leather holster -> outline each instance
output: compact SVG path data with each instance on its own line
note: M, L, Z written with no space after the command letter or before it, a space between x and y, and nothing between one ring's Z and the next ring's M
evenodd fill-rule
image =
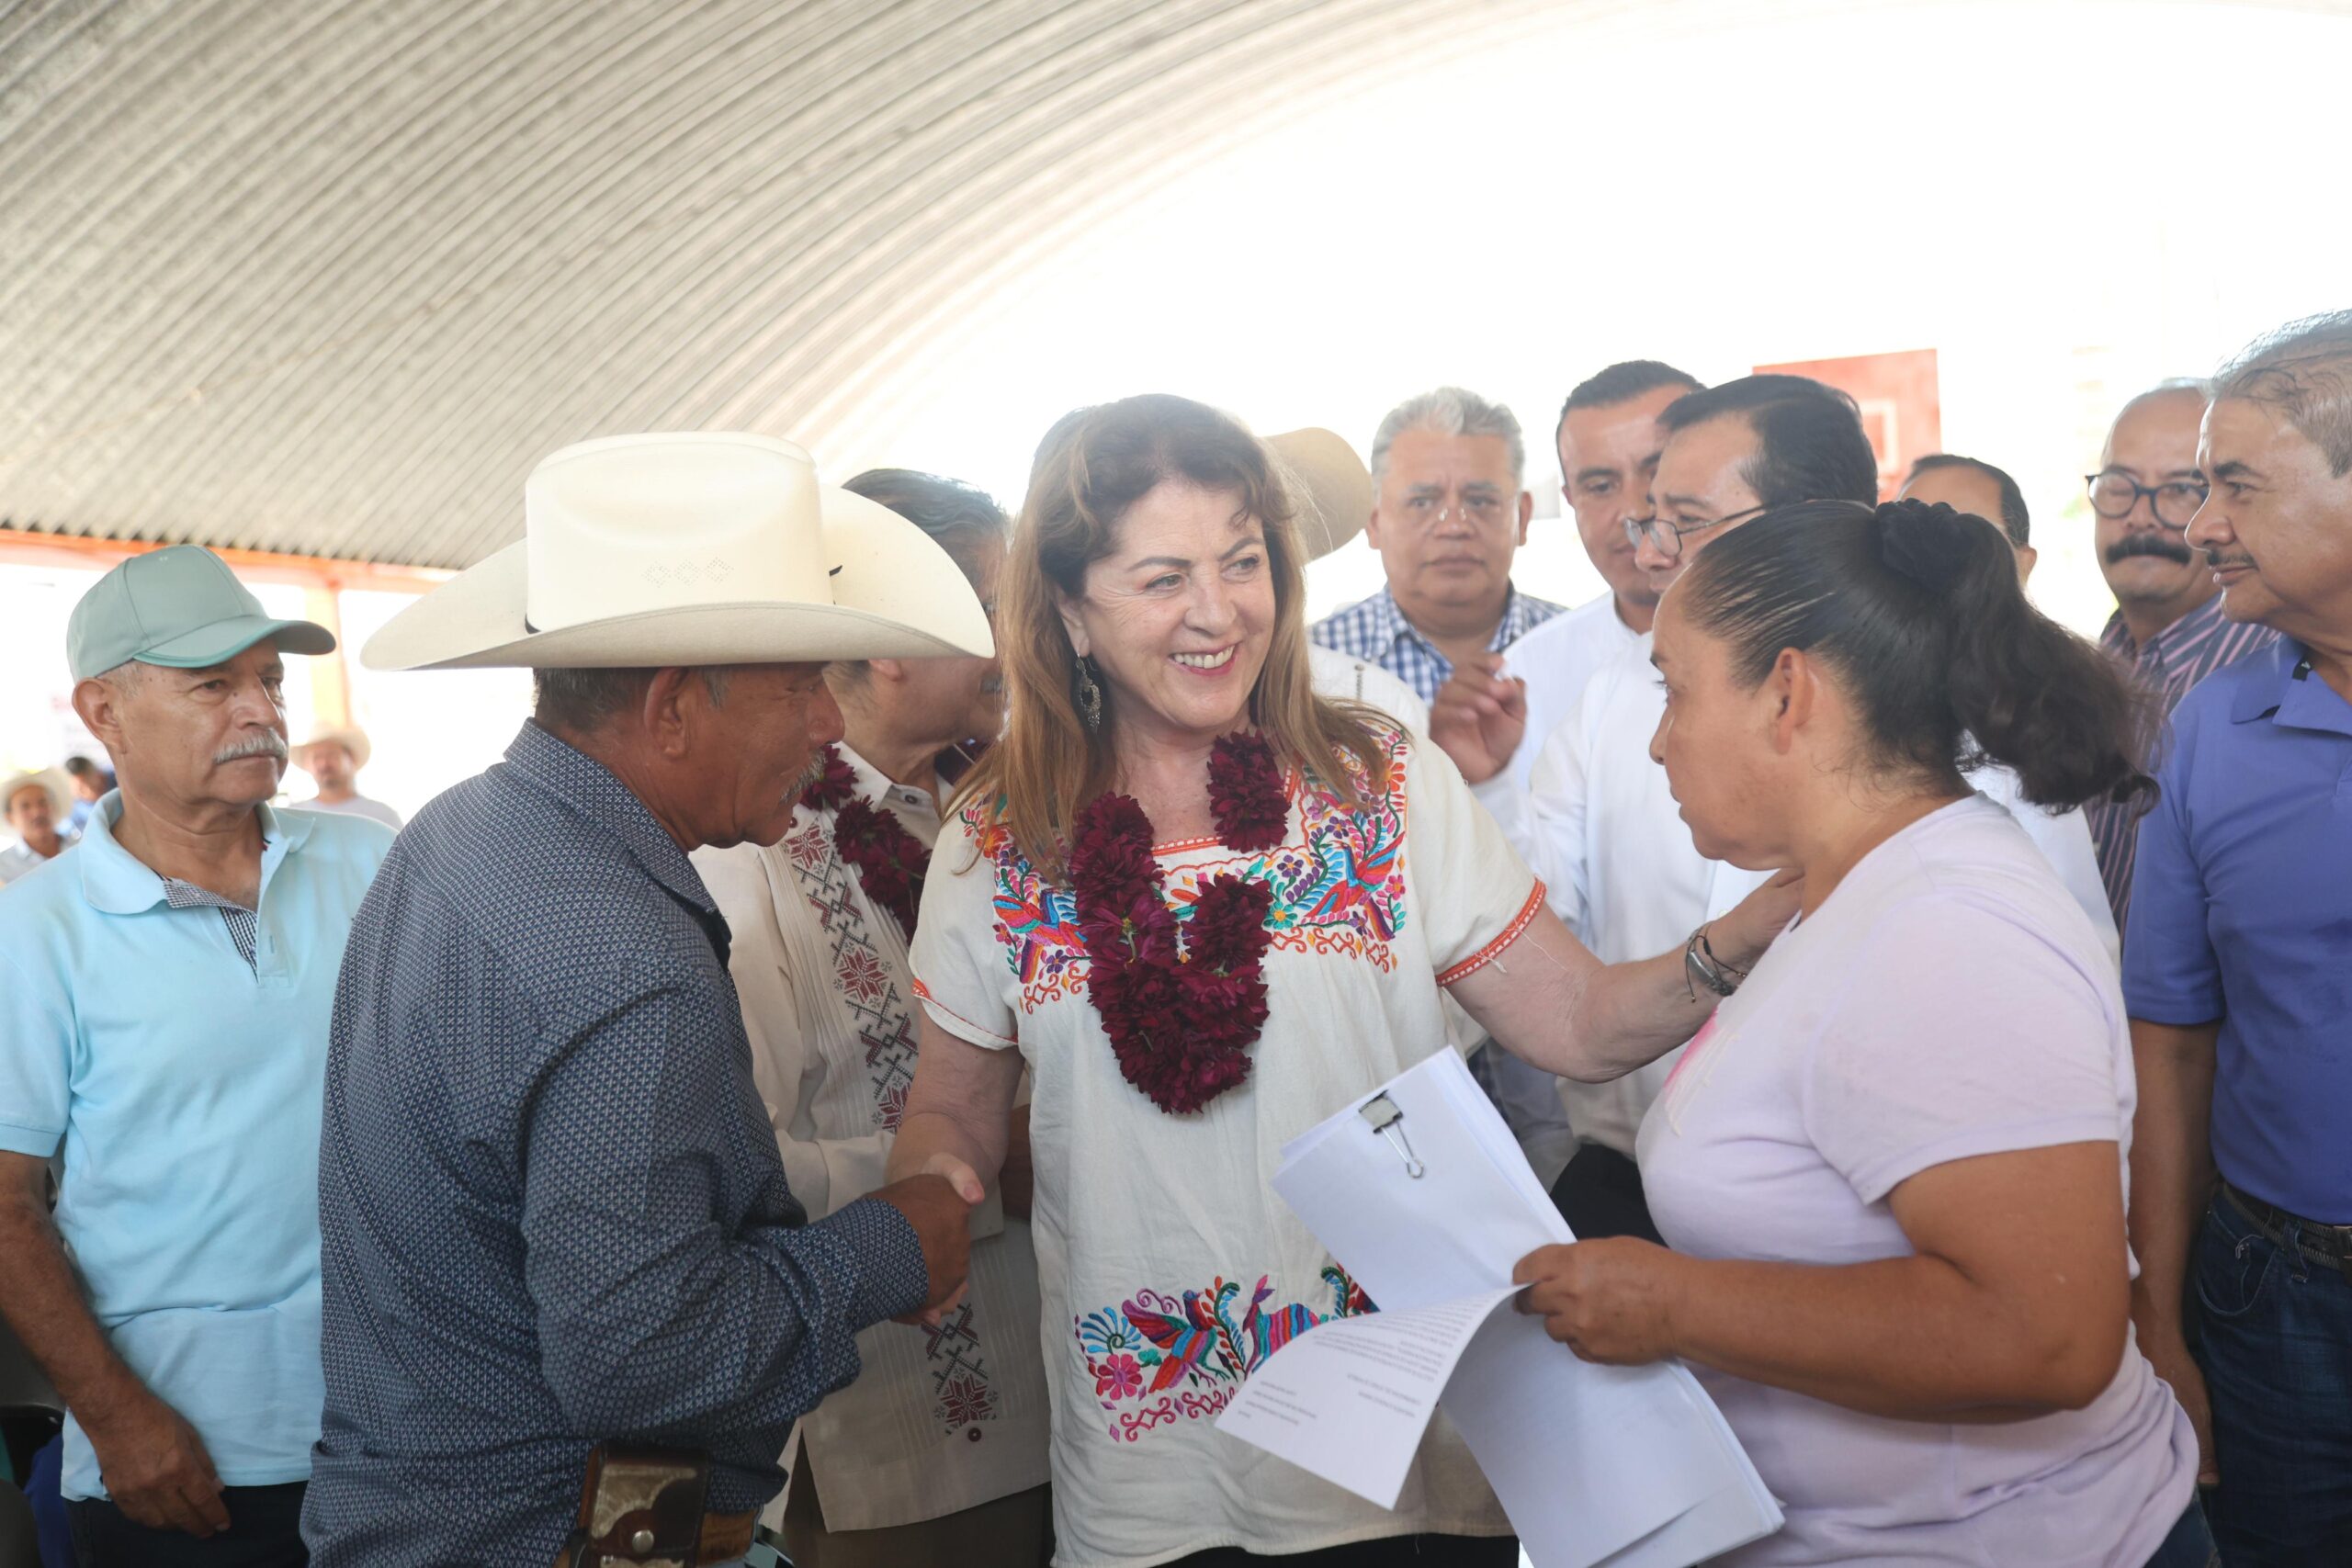
M589 1456L575 1529L566 1540L556 1568L694 1568L700 1560L709 1470L708 1455L698 1451L599 1444Z

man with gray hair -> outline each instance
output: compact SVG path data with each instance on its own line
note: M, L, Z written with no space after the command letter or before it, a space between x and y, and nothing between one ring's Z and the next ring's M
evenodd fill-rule
M1312 626L1314 642L1386 670L1428 704L1461 662L1499 650L1565 608L1518 592L1509 577L1512 556L1525 539L1533 502L1523 487L1524 440L1511 411L1459 387L1444 387L1410 398L1385 415L1374 439L1370 464L1375 496L1365 533L1383 559L1388 581L1381 592ZM1513 1056L1480 1046L1472 1053L1472 1067L1547 1185L1574 1151L1574 1143L1552 1077Z
M1426 701L1432 701L1458 661L1498 650L1564 607L1517 592L1510 578L1512 557L1525 541L1533 502L1523 487L1524 443L1519 423L1509 409L1458 387L1443 387L1405 400L1383 419L1373 444L1370 465L1375 491L1366 537L1382 557L1387 581L1382 592L1339 612L1310 628L1313 641L1386 668Z
M271 618L216 556L182 545L128 559L99 579L74 609L67 636L75 710L115 761L119 787L97 803L75 853L0 895L0 1311L68 1404L62 1483L83 1565L302 1564L298 1522L322 1407L320 1239L313 1172L335 983L353 920L393 835L376 822L270 808L288 760L284 654L328 654L335 639L321 626ZM51 1160L63 1156L53 1222L44 1199Z
M2196 471L2208 492L2180 535L2202 564L2230 624L2270 627L2278 640L2208 676L2177 705L2154 808L2142 820L2122 977L2139 1089L2130 1156L2130 1237L2142 1269L2132 1292L2138 1343L2193 1417L2214 1538L2230 1564L2352 1562L2352 1028L2346 1020L2352 960L2352 819L2344 782L2352 776L2352 310L2293 323L2255 343L2220 373L2200 425ZM2184 1284L2201 1303L2197 1346L2183 1335Z

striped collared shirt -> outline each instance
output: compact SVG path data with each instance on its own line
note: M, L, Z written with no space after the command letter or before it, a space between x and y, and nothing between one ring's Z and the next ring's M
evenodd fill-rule
M1452 662L1409 622L1386 585L1377 593L1334 614L1309 628L1312 641L1380 666L1398 677L1426 702L1431 702L1453 671ZM1487 647L1498 652L1529 630L1564 611L1565 606L1523 593L1514 588L1508 589L1503 615Z
M2272 644L2278 634L2259 624L2233 622L2225 616L2218 594L2142 644L2134 641L2119 609L2105 625L2099 645L2162 695L2168 715L2189 691L2210 674ZM2144 807L2129 807L2100 799L2084 807L2101 874L2120 931L2125 927L2134 863L2138 824Z

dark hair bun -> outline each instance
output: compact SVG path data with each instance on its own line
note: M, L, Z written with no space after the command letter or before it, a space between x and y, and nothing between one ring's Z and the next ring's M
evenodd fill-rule
M1879 504L1874 515L1880 557L1886 566L1936 593L1946 593L1959 585L1983 544L1984 522L1959 513L1948 503L1905 500Z

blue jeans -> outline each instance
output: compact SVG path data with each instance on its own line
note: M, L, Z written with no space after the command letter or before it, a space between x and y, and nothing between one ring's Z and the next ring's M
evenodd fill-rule
M2352 1284L2333 1262L2303 1251L2293 1225L2282 1232L2288 1247L2274 1245L2223 1195L2216 1194L2200 1233L2193 1265L2202 1327L2197 1356L2208 1383L2220 1484L2206 1499L2212 1532L2228 1568L2339 1568L2352 1562Z
M2143 1568L2220 1568L2221 1561L2199 1501L2192 1496L2191 1503Z

